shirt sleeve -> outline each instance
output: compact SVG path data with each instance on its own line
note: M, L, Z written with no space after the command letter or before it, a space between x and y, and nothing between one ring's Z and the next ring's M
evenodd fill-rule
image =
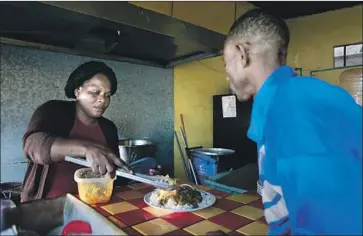
M27 158L31 161L38 164L50 164L52 163L50 155L51 146L57 137L51 133L53 129L52 126L52 122L48 122L54 120L52 116L56 113L53 108L52 101L50 101L45 103L37 108L32 116L27 128L27 130L23 137L23 149Z
M316 84L307 84L295 89L291 96L285 98L285 113L276 121L278 144L277 172L289 213L290 222L293 230L292 234L328 234L350 235L355 234L362 235L362 107L356 103L349 93L339 87L313 82Z

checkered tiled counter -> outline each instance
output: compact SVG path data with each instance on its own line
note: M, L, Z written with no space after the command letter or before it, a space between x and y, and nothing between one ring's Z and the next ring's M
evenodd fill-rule
M194 212L188 213L176 213L151 207L144 203L143 196L152 191L153 187L143 184L135 184L129 186L116 188L111 201L106 204L94 205L92 207L109 219L129 235L204 235L209 231L221 230L232 235L266 235L268 228L263 216L263 207L259 195L253 193L249 193L237 195L232 195L202 186L196 186L200 189L210 192L216 196L217 200L212 207Z

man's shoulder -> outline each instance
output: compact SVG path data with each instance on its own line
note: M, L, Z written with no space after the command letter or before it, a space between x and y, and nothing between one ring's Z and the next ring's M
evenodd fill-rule
M281 87L281 94L284 98L287 103L288 104L304 106L317 105L326 103L330 103L337 99L342 99L349 102L354 102L354 100L349 93L345 89L338 85L333 84L323 80L315 77L305 76L295 76L286 81Z
M333 84L323 80L319 78L307 76L294 76L296 77L292 77L284 83L284 90L288 89L296 94L305 96L318 92L335 92L343 90L343 88L338 85Z

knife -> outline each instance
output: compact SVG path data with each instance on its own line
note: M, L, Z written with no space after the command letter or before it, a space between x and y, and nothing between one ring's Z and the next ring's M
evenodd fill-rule
M174 184L169 183L169 181L164 179L163 177L155 176L145 175L138 173L128 173L124 170L120 168L116 168L116 175L122 177L126 178L143 183L148 184L160 189L167 190L172 190L176 189L176 185ZM78 158L74 158L69 156L65 156L65 161L70 162L81 165L87 167L91 167L91 165L84 159Z

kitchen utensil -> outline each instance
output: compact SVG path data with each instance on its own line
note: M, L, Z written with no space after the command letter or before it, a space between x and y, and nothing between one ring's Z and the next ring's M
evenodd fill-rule
M180 114L180 117L182 126L182 130L186 145L188 144L187 139L186 129L185 126L183 116L183 114Z
M176 186L168 181L162 178L163 177L145 175L137 173L128 173L124 170L120 168L119 167L116 171L116 175L122 177L137 181L143 183L148 184L160 189L168 190L172 190L176 188ZM75 158L67 156L65 159L66 161L85 166L87 167L91 167L89 163L85 160L80 158Z
M119 141L119 148L120 158L127 164L133 163L139 159L146 157L150 157L155 158L156 147L155 143L150 140L149 141L147 137L142 139L124 139Z
M196 178L196 174L194 168L194 167L190 158L188 158L189 164L191 168L191 169L194 179L195 184L199 184L198 181L197 176Z
M155 158L147 157L145 157L140 159L128 165L130 169L134 172L142 174L148 174L150 173L150 169L154 169L157 165L157 162Z
M184 137L184 133L182 127L180 127L180 134L182 138L183 143L184 143L185 148L188 148L188 144L185 135Z
M176 131L174 131L175 136L177 143L181 159L182 159L183 166L186 177L190 180L188 181L192 181L192 179L189 172L187 163L186 163L183 151L182 150L180 142Z
M190 168L191 169L195 184L198 184L198 182L195 172L194 167L190 158L188 150L188 145L186 141L186 137L185 137L181 126L180 128L180 133L182 137L182 139L184 143L186 153L188 161Z

